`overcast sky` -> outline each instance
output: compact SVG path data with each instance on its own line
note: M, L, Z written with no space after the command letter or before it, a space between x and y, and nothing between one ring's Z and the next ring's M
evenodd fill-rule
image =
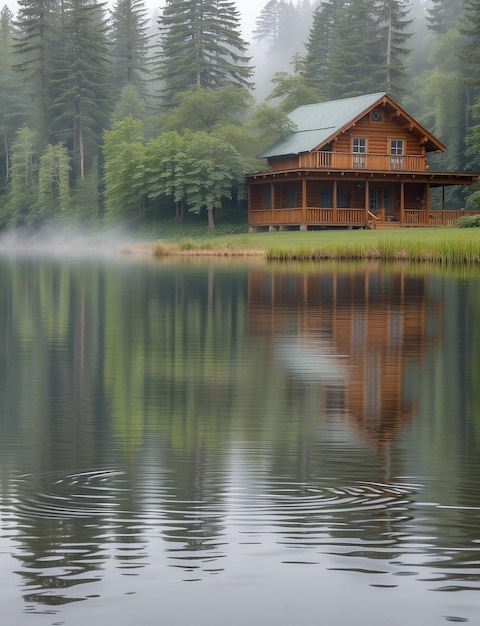
M251 34L254 27L256 18L268 0L236 0L236 5L242 19L241 23L243 36L247 41L251 41ZM145 0L147 5L152 11L163 7L165 3L164 0ZM18 8L16 0L5 0L5 2L0 2L0 6L2 6L6 3L12 11L16 12ZM113 4L115 0L108 0L109 4Z

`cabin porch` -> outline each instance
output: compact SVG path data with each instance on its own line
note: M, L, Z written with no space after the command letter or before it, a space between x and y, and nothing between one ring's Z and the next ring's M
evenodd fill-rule
M342 172L338 175L331 172L321 177L310 171L268 172L249 176L248 195L248 223L251 230L266 228L273 230L280 228L295 227L305 230L312 227L377 228L444 226L453 225L459 217L470 213L459 209L448 209L444 206L439 210L431 210L430 195L432 187L466 183L442 174L423 174L389 176L385 173L373 173L360 177L358 173Z

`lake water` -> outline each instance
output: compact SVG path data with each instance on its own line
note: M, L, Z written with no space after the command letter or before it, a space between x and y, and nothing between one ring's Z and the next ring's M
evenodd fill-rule
M419 267L369 265L268 265L262 262L158 261L134 258L71 259L3 257L0 261L0 605L5 626L133 626L374 626L437 625L453 622L480 622L480 272Z

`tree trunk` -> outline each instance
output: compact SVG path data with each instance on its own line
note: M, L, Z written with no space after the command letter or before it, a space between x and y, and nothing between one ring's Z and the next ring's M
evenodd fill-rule
M214 218L214 212L212 208L208 208L207 210L208 218L208 229L209 231L213 231L215 229Z

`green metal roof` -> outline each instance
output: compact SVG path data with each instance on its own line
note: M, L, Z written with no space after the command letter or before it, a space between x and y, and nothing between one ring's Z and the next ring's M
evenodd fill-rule
M344 127L370 109L387 94L381 92L372 94L315 104L300 106L288 115L290 119L296 126L296 130L292 134L276 143L260 155L263 158L308 152L325 142Z

